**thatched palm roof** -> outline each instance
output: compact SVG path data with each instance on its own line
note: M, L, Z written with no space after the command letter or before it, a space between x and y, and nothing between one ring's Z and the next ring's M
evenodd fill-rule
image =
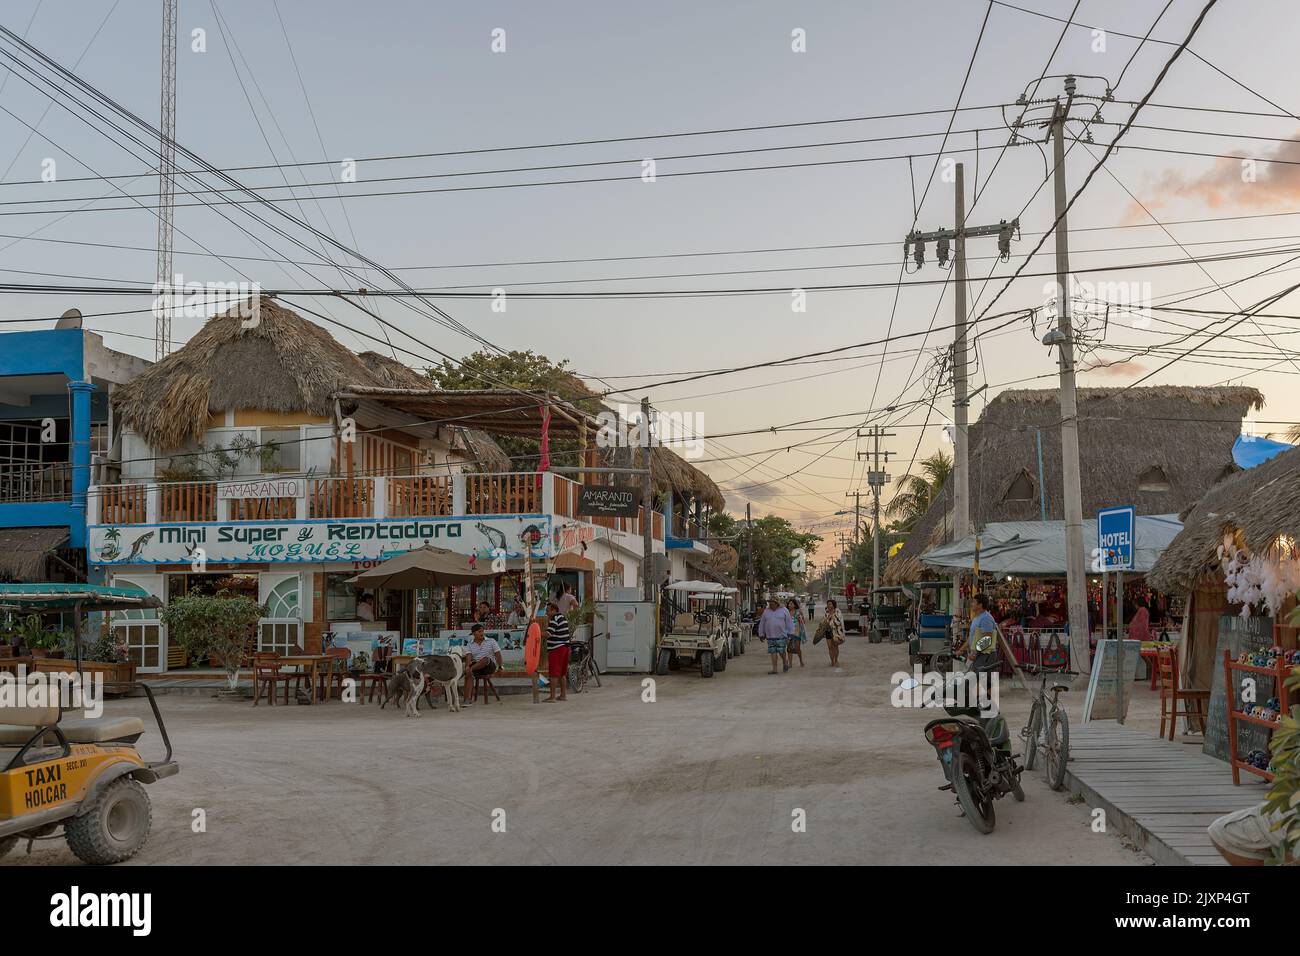
M1113 505L1134 504L1139 514L1169 514L1183 512L1219 480L1236 470L1230 453L1247 412L1264 404L1259 390L1243 387L1214 388L1160 386L1126 389L1085 388L1078 391L1080 452L1084 516ZM1040 518L1036 430L1041 430L1047 519L1064 518L1059 396L1054 390L1007 390L991 401L970 431L970 514L975 529L993 521L1032 521ZM891 561L885 575L890 584L918 579L923 570L918 558L928 549L951 539L951 490L945 490L916 524L903 549ZM1007 493L1023 475L1034 491L1024 500L1010 500Z
M141 435L154 449L173 450L203 436L211 413L233 408L285 413L300 411L323 416L333 415L335 397L340 394L369 398L429 420L464 416L468 402L475 413L490 412L496 403L513 414L537 415L531 406L521 414L519 391L440 392L429 379L399 362L370 351L358 356L335 340L327 331L265 296L259 302L258 324L246 327L237 309L211 319L183 346L116 391L112 399L119 421ZM719 511L726 505L722 494L712 479L666 448L653 448L655 490L697 497ZM510 460L488 434L539 434L535 420L519 423L502 417L499 430L458 427L474 457L491 470L510 470ZM594 437L600 425L593 417L566 403L563 409L570 427L580 418ZM566 422L558 416L552 422L558 432Z
M1282 534L1300 541L1300 448L1283 452L1261 465L1235 474L1218 483L1182 515L1184 528L1160 557L1147 578L1154 588L1168 592L1191 590L1201 577L1216 566L1218 549L1225 531L1234 531L1250 553L1265 553Z
M204 434L210 413L235 408L284 413L301 411L316 415L333 415L333 393L353 384L379 384L359 358L320 327L265 296L259 302L258 324L246 328L237 310L210 318L184 346L178 349L117 390L112 398L117 415L124 425L135 430L155 449L176 449Z

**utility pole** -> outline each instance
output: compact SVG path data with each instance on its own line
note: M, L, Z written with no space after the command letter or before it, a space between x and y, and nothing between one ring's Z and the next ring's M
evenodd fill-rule
M854 514L853 543L855 547L859 544L860 538L860 499L864 493L858 491L846 492L846 496L855 499ZM859 452L858 457L861 458L864 454Z
M858 431L858 437L870 437L873 441L873 451L857 453L859 458L870 455L872 459L872 466L867 475L873 501L873 556L872 587L873 591L880 587L880 569L881 565L880 552L880 497L883 488L890 482L891 478L882 468L882 455L883 464L887 464L892 451L882 451L880 444L882 438L895 437L895 433L887 433L882 426L872 426L865 435Z
M654 441L651 431L650 404L648 397L641 399L641 428L644 471L642 478L643 598L645 602L657 604L658 598L657 584L653 579L652 569L653 561L653 516L652 449ZM668 531L667 527L664 533L667 537Z
M177 52L177 0L163 0L160 112L159 199L157 214L157 246L156 281L161 292L161 301L155 303L155 361L163 359L170 352L172 307L175 293L172 289L175 146L176 74Z
M749 592L749 600L751 611L756 610L756 577L753 562L753 528L751 504L747 501L746 509L747 537L746 544Z
M955 225L953 229L909 233L905 242L905 260L910 253L918 269L924 264L924 242L935 241L938 262L941 267L947 265L950 242L955 243L954 340L952 351L954 398L954 452L952 476L953 494L953 541L960 540L972 531L970 515L968 416L969 405L966 282L966 239L974 237L997 236L1000 256L1005 261L1010 256L1010 241L1019 231L1018 217L1010 221L1002 220L996 225L967 227L964 194L964 163L955 163ZM954 576L954 606L960 599L960 572Z
M1067 199L1064 134L1075 92L1075 78L1071 76L1065 80L1066 100L1054 104L1049 134L1053 140L1054 173L1056 288L1058 322L1055 334L1048 333L1059 349L1061 433L1068 613L1072 659L1080 671L1088 660L1089 642L1084 547L1074 350L1070 303L1070 276L1066 211Z

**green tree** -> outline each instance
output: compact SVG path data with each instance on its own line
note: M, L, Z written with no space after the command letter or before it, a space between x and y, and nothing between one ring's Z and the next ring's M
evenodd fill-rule
M802 551L804 563L815 553L820 536L798 531L784 518L770 514L753 522L752 543L753 570L750 566L750 531L748 523L724 512L715 514L709 519L708 530L712 537L735 538L727 542L738 552L738 577L753 583L757 590L789 588L804 585L808 579L807 571L796 571L798 552Z
M168 628L169 639L176 641L193 658L204 659L210 655L218 657L226 671L231 691L237 688L239 668L242 664L249 639L254 632L259 619L267 615L267 607L245 596L235 596L224 590L212 596L189 594L171 601L161 614L162 621Z
M569 360L554 361L531 350L509 352L504 354L481 350L467 356L457 363L444 359L440 365L429 368L425 371L439 388L451 390L473 390L498 389L506 386L532 392L547 392L593 415L599 414L602 409L601 401L569 367ZM497 442L521 470L534 470L537 466L540 444L540 432L537 438L506 436L496 437ZM551 438L549 448L553 463L580 465L580 443L572 439ZM464 423L473 428L473 420Z
M902 476L897 481L898 489L884 510L884 516L892 520L900 530L909 530L929 508L931 504L942 490L951 472L953 463L952 458L941 449L919 463L919 471L915 474L910 473Z

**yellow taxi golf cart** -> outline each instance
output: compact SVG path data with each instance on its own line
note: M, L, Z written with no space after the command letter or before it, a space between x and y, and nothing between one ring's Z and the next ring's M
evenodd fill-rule
M736 611L736 590L711 581L686 580L665 585L669 606L674 609L665 632L660 638L657 652L655 673L664 675L683 666L698 665L702 677L709 678L717 671L725 670L726 664L740 635Z
M0 858L25 839L29 852L34 840L54 837L61 826L70 851L87 864L113 864L128 859L145 845L151 826L151 805L142 783L152 783L179 771L153 694L144 683L102 685L117 692L138 688L147 696L166 754L161 760L149 761L134 746L146 729L139 717L67 717L60 705L60 689L70 687L70 675L43 673L27 675L11 660L0 682ZM36 584L28 585L0 585L0 610L21 614L71 612L75 622L77 679L81 686L81 614L90 611L107 611L159 606L157 599L138 589L69 584Z

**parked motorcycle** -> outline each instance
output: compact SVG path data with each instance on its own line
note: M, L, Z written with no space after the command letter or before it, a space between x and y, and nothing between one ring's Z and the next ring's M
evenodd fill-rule
M948 781L940 790L952 790L967 819L979 833L991 833L996 823L994 801L1011 792L1018 803L1026 799L1019 780L1022 770L1010 748L1010 733L1005 719L1000 713L992 718L982 718L980 709L971 707L944 707L949 717L932 720L925 728L926 739L933 745Z

